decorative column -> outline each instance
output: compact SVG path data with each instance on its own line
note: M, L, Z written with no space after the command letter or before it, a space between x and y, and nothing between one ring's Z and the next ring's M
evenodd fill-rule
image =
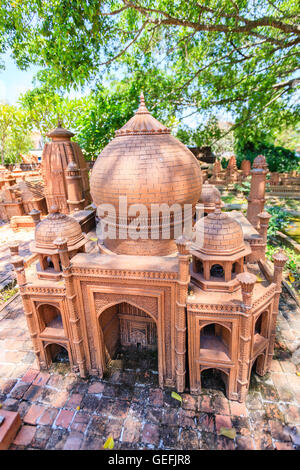
M189 266L190 254L189 250L191 242L184 237L184 235L175 240L178 250L178 254L179 270L177 283L176 298L175 336L175 362L176 384L177 391L180 393L184 392L185 388L185 380L186 370L185 366L186 362L186 299L188 291L188 286L190 279L190 271Z
M258 214L263 212L264 208L265 200L265 196L266 176L268 169L264 155L260 155L256 157L253 163L253 168L251 171L251 184L250 193L248 199L247 218L252 225L257 229L259 223Z
M240 340L239 368L238 375L238 380L239 388L238 393L240 403L241 402L245 401L249 385L249 369L250 365L251 343L252 312L252 301L253 291L256 281L256 276L247 272L245 272L238 275L237 278L241 285L242 297L241 313Z
M65 169L67 188L67 193L68 197L67 201L69 208L70 212L75 211L73 210L79 209L77 210L83 209L85 200L83 196L82 185L82 181L81 172L76 163L72 161L68 165L66 171Z
M53 242L58 249L63 272L63 277L65 281L67 304L68 302L69 319L72 331L72 343L73 343L76 356L76 361L79 368L80 377L86 377L87 375L86 361L80 319L77 314L76 295L73 282L73 277L71 272L71 268L67 245L67 240L62 238L58 238Z
M40 216L41 216L41 212L39 210L35 209L33 209L29 214L32 218L35 226L37 226L40 221L41 221Z
M267 240L267 233L269 222L270 217L271 219L271 215L267 212L265 211L259 214L258 213L259 225L259 232L262 238L262 247L261 258L264 262L266 258L265 252L266 250Z
M267 368L268 369L270 368L273 356L276 333L276 324L279 308L279 302L280 294L282 290L281 284L282 280L283 269L288 259L286 255L283 250L280 250L273 255L274 269L273 281L276 285L275 296L274 296L272 312L271 320L270 335L268 351Z
M12 257L11 262L13 264L16 274L17 279L17 283L19 287L26 319L28 328L33 345L34 352L36 356L38 364L43 368L47 367L46 363L43 359L41 355L41 351L38 338L38 332L36 323L34 317L30 297L26 291L26 285L27 283L25 270L24 265L24 261L22 257L17 255Z

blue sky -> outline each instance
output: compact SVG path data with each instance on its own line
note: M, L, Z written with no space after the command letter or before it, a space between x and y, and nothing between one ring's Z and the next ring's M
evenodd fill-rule
M29 89L33 88L32 80L34 76L38 71L38 67L33 66L27 71L22 71L18 69L14 62L10 57L10 53L8 53L1 57L5 65L5 69L0 71L0 101L3 102L4 101L10 104L15 104L20 94L25 92Z

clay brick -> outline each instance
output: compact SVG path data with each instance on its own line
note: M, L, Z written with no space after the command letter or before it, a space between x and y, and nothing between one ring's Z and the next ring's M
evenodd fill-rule
M75 413L74 411L66 410L61 410L58 415L55 421L55 426L64 428L68 428L71 423Z
M151 405L156 406L163 406L164 401L163 398L163 391L160 389L151 389L149 393L149 401Z
M237 416L247 416L248 414L248 412L245 403L241 403L233 401L230 401L230 410L232 415Z
M159 444L159 428L157 425L153 424L146 423L144 426L142 434L142 442L156 446Z
M103 392L105 386L106 385L100 382L96 382L89 386L88 393L93 394L99 394Z
M36 427L27 425L23 425L17 435L13 442L15 445L20 446L28 446L32 441L36 431Z
M21 421L19 413L4 410L0 410L0 417L4 419L0 427L0 450L7 450L14 439L21 425Z
M12 390L10 394L11 397L17 399L21 399L24 395L30 386L30 383L18 382Z
M79 450L83 442L83 434L76 432L78 433L71 433L68 437L64 445L63 449L66 450Z
M80 394L72 394L70 398L67 401L65 407L70 408L76 408L81 405L80 404L82 400L83 396Z
M140 435L141 426L141 422L134 420L131 418L127 418L125 422L124 423L124 430L122 438L122 442L124 442L135 443L139 441Z
M229 416L221 415L217 415L215 416L216 428L217 432L219 432L221 427L231 428L232 427L232 423L230 418Z
M29 369L26 373L22 378L22 381L31 384L33 382L39 373L39 371L35 369Z
M44 412L45 410L46 409L42 406L37 405L33 404L29 409L24 417L24 423L29 424L35 425L37 422L38 418L40 418Z
M39 417L38 422L41 425L47 425L51 426L53 423L58 413L58 410L55 408L47 408L49 409L44 409L44 410L43 414Z
M47 384L48 381L50 377L50 374L43 372L39 372L39 373L36 377L33 382L33 386L34 385L42 387Z

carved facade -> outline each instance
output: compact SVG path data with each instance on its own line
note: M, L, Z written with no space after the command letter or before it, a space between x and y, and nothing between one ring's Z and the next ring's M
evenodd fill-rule
M275 329L281 282L281 275L286 257L281 253L274 256L275 269L273 282L257 282L257 274L263 275L261 270L266 242L268 215L253 212L260 222L257 231L242 214L236 213L236 219L221 211L219 193L210 185L201 201L209 213L196 222L191 241L184 236L173 239L178 219L170 219L171 239L164 239L161 232L167 222L160 216L153 220L158 236L154 239L143 239L142 234L135 240L122 238L122 229L129 228L133 218L130 214L130 204L141 203L148 207L151 203L191 204L193 217L201 195L202 179L198 163L192 153L176 139L170 135L170 131L151 116L142 97L140 106L135 116L116 134L116 138L104 149L94 166L91 178L91 193L95 204L110 203L115 207L117 218L115 222L108 217L107 226L115 229L116 238L107 236L97 230L98 241L96 246L90 243L96 235L86 237L82 232L82 226L76 219L80 210L69 215L62 214L66 208L53 207L49 216L40 222L37 216L35 238L31 250L39 255L36 273L25 272L23 259L15 254L12 259L17 275L28 325L37 359L41 368L47 368L63 351L67 353L71 367L83 377L92 374L101 378L120 349L133 348L157 352L157 364L160 387L173 387L180 393L186 389L188 374L191 393L201 392L203 374L208 369L216 369L222 374L229 398L241 401L245 400L253 364L260 375L269 369L274 347ZM127 196L127 216L119 214L119 196ZM139 219L141 227L149 230L149 218L144 216ZM78 188L75 182L72 189L78 196ZM76 173L77 169L72 166L67 169ZM83 231L90 232L92 224Z

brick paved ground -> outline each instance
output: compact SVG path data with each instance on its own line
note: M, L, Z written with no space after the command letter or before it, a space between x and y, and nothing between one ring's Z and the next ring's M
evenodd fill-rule
M182 394L183 404L171 397L171 391L158 389L158 373L140 370L115 370L111 376L102 381L94 377L84 381L71 372L66 364L56 364L47 372L38 373L20 297L16 298L0 312L0 399L3 409L19 411L24 423L10 449L101 449L106 439L111 435L114 439L116 449L291 449L300 448L300 378L296 373L296 368L291 361L291 353L300 343L300 312L295 302L285 293L281 299L277 333L277 346L271 372L262 378L254 374L246 404L226 400L222 391L206 389L198 399L188 394ZM237 434L234 440L219 435L220 427L235 428ZM0 261L9 273L8 252L3 250Z
M66 364L56 364L47 372L38 373L20 299L18 297L0 313L0 399L3 409L18 411L23 419L23 425L10 449L101 449L108 436L113 436L116 449L291 449L300 447L300 378L297 374L281 334L290 331L289 341L296 335L295 322L300 321L300 313L288 297L282 299L279 326L284 325L284 329L278 331L278 346L271 373L263 378L254 375L246 405L228 401L221 391L207 390L197 399L188 394L182 394L183 404L172 398L170 389L162 391L158 387L158 374L150 371L115 370L107 380L100 381L94 377L84 381L71 372ZM237 435L234 440L217 435L222 426L236 429Z

